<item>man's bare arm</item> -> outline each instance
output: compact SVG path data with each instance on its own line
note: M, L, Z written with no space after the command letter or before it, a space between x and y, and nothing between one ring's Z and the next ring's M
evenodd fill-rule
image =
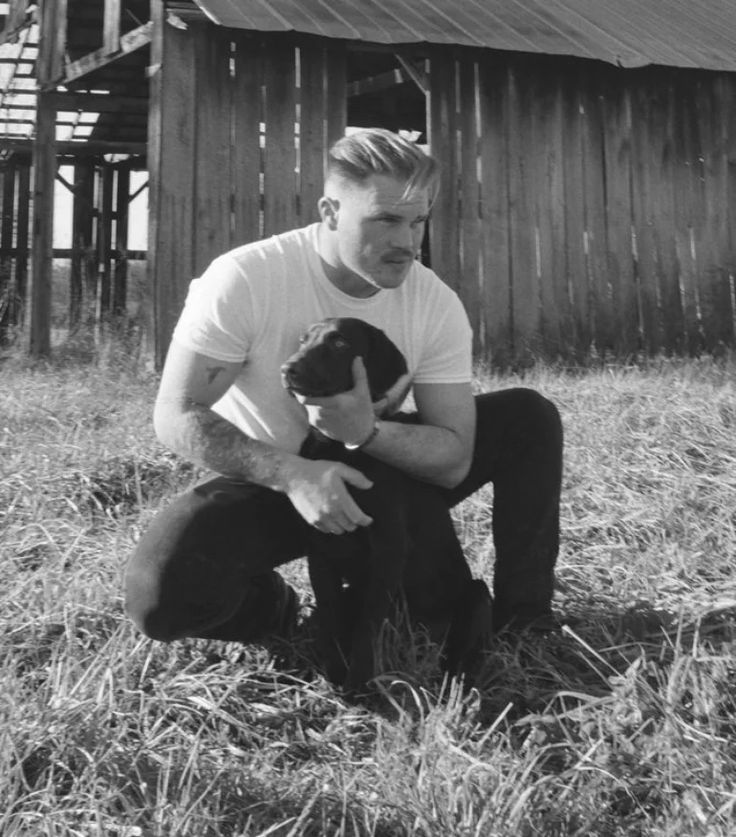
M342 463L314 462L249 437L211 409L233 383L241 368L241 364L216 360L172 342L165 364L154 410L154 425L158 438L173 451L195 463L234 479L247 481L285 493L297 510L308 523L326 531L348 531L371 522L371 518L364 514L347 491L346 482L358 488L369 488L371 484L360 472Z
M197 464L232 478L251 481L275 489L280 483L286 456L275 448L248 438L237 428L212 410L212 405L221 398L237 377L242 364L220 361L194 352L176 344L172 344L167 357L154 410L154 426L158 437L170 449Z
M407 424L387 421L381 424L380 431L364 448L366 453L391 465L418 479L445 487L454 487L464 478L470 468L475 438L475 404L470 383L456 384L418 384L414 386L414 396L421 424ZM373 423L373 416L370 395L361 361L357 359L353 369L355 384L351 391L326 398L300 398L307 408L311 423L331 437L341 441L357 442L369 436Z

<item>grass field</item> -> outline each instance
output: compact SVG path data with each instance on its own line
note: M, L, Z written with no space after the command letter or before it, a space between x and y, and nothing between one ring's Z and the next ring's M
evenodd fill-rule
M163 646L138 636L122 612L121 577L127 554L158 508L197 475L164 451L153 438L150 419L155 377L110 354L97 363L29 368L14 360L5 361L0 402L0 621L0 836L237 837L249 835L479 835L734 835L736 826L736 362L654 361L644 367L606 366L574 371L538 368L522 379L558 403L566 429L562 548L554 609L571 623L560 637L497 642L486 657L476 689L465 692L436 673L437 650L419 635L409 644L386 643L395 674L381 678L375 699L360 706L347 703L316 673L307 636L279 660L266 648L192 640ZM491 580L490 493L467 500L455 517L474 571ZM519 383L518 377L481 374L478 385L488 390ZM284 571L310 603L303 561Z

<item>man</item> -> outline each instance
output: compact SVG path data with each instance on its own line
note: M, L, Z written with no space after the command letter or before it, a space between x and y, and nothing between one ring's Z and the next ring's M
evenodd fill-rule
M372 485L362 473L343 463L307 460L297 455L309 424L435 488L450 508L488 482L494 483L494 627L550 627L553 571L557 553L562 431L557 408L532 390L514 389L474 397L471 390L471 331L459 298L432 272L416 260L439 179L436 161L410 142L385 130L364 130L339 140L331 150L319 223L232 250L214 261L192 285L166 360L154 413L156 434L172 450L219 475L178 498L155 519L131 559L126 578L127 610L145 634L164 641L190 636L247 642L269 634L285 634L296 617L297 597L273 568L305 554L307 526L344 537L373 522L360 507L360 491ZM383 329L406 356L409 372L383 403L372 405L362 361L355 361L353 390L330 398L294 400L281 387L280 365L295 351L300 333L325 316L359 317ZM418 415L414 422L382 421L376 415L400 402L410 378Z

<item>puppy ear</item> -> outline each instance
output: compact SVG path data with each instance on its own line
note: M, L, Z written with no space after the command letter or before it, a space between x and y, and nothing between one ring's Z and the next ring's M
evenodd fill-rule
M381 329L371 328L369 336L369 358L364 358L368 375L372 397L374 401L380 399L393 385L401 375L405 374L408 370L405 358L399 349Z

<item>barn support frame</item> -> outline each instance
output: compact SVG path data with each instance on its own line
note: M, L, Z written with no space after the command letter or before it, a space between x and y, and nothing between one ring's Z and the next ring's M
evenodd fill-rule
M36 135L32 142L20 138L3 144L5 152L20 158L30 150L32 155L32 213L30 290L26 293L22 214L30 203L19 198L16 243L8 257L8 237L0 235L0 299L13 299L13 306L3 304L0 314L0 339L6 339L11 330L25 320L30 356L41 357L51 354L51 291L54 256L68 255L54 249L54 188L60 162L72 160L81 183L75 183L72 260L69 322L72 328L83 318L82 306L92 299L92 265L96 264L98 273L94 280L98 286L96 315L120 314L124 309L127 279L127 231L127 207L129 200L130 165L113 165L103 160L103 154L129 154L139 158L146 153L145 143L96 140L84 142L56 142L57 113L69 111L115 112L138 106L138 99L73 91L70 85L149 44L152 23L145 22L125 32L121 26L122 0L103 0L101 20L101 48L67 61L67 15L71 0L47 0L38 6L39 35L36 73L39 91L36 102ZM90 211L81 173L95 159L104 184L99 205ZM28 23L26 16L29 5L25 0L12 0L7 29L2 34L11 37ZM8 281L6 259L16 257L16 281ZM152 7L161 5L161 0L151 0ZM111 238L115 221L115 241ZM68 90L58 90L62 83ZM11 203L3 198L4 207ZM85 196L80 198L77 187Z

